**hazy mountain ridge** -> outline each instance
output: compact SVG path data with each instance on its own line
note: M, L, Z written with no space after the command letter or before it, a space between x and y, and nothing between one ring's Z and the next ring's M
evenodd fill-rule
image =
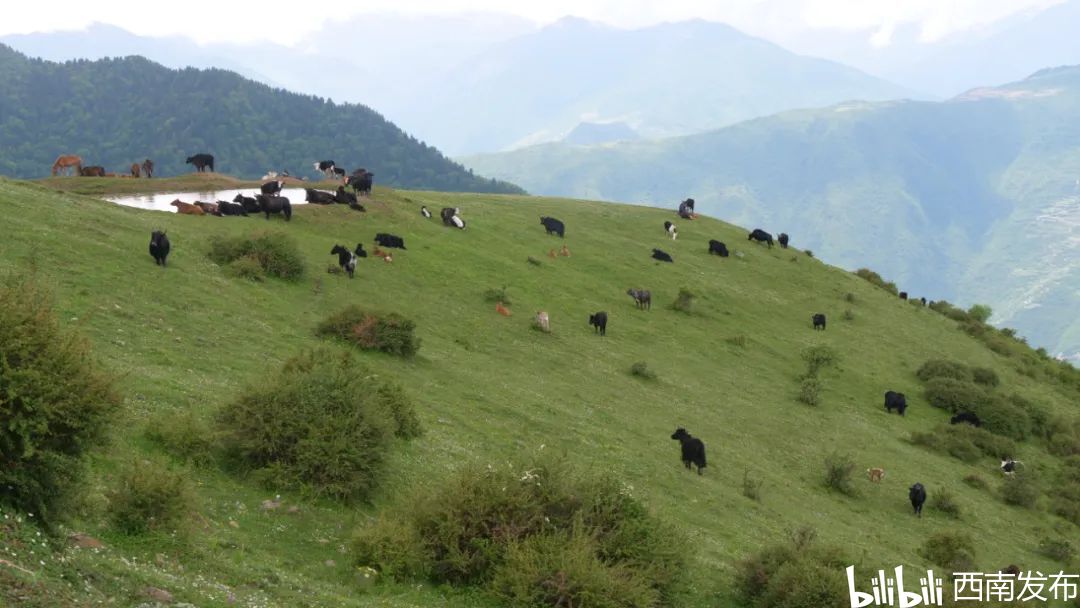
M1036 344L1070 356L1080 355L1080 296L1074 259L1080 261L1080 242L1070 224L1074 212L1069 202L1080 194L1080 67L1043 70L1026 79L1001 87L977 89L946 102L853 103L753 120L706 134L655 141L587 146L551 145L464 159L475 170L519 183L533 193L669 205L693 195L702 211L744 225L791 233L794 240L833 263L852 268L867 264L919 297L990 303L998 313L993 320L1016 328Z

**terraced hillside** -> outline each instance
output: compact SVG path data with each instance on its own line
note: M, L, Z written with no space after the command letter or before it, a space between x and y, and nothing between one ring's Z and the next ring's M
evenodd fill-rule
M120 375L123 415L111 428L112 444L94 455L82 500L60 533L84 532L102 541L103 549L44 548L28 515L1 506L0 601L29 606L137 605L149 585L197 606L495 606L482 594L414 581L384 582L361 594L347 546L354 527L383 513L414 488L440 480L467 462L503 466L510 458L540 450L562 453L586 469L614 472L658 516L686 532L691 563L677 606L729 606L737 603L732 580L735 562L803 525L815 527L819 538L879 564L926 566L917 549L930 534L947 529L967 530L976 538L976 565L989 572L1011 563L1046 572L1067 568L1036 551L1043 538L1077 538L1077 527L1050 513L1045 494L1033 510L1005 505L998 495L1001 478L996 459L983 456L971 464L911 444L910 437L948 423L948 414L927 404L915 372L929 358L944 358L995 370L1003 391L1020 394L1050 415L1076 420L1076 389L1027 371L1016 356L998 355L939 313L906 303L856 276L821 263L807 252L748 244L744 229L706 218L681 222L678 241L666 239L661 223L676 216L669 210L544 198L376 190L366 215L338 206L297 208L292 221L183 216L130 209L24 182L0 180L0 273L30 273L53 291L61 324L86 333L103 364ZM123 536L107 524L104 498L124 462L166 456L146 434L188 413L212 425L213 413L247 386L267 381L287 358L323 342L312 332L318 321L349 303L414 319L422 348L413 360L368 353L358 355L380 375L399 380L416 403L425 434L395 446L386 479L371 504L351 505L282 493L277 511L259 507L278 492L224 471L216 458L173 464L197 481L191 538ZM253 282L229 276L206 256L212 238L270 229L295 238L308 263L303 280ZM402 235L408 247L389 264L375 258L361 260L355 280L327 272L334 243L370 245L376 231ZM856 473L857 498L832 493L823 484L825 457L836 450L853 456L857 472L882 466L888 473L879 485ZM805 348L825 344L838 354L838 365L822 372L821 404L813 407L797 402ZM918 480L934 495L948 489L962 510L958 521L929 506L920 520L912 516L906 488ZM683 469L671 432L681 425L707 443L710 465L700 477ZM1016 453L1051 491L1062 461L1031 438ZM420 216L419 207L458 206L469 227L461 232ZM147 251L149 232L165 228L174 245L167 270L155 266ZM888 415L881 404L888 388L908 394L907 416ZM513 316L499 316L484 292L506 286ZM652 311L637 311L625 292L631 286L653 291ZM559 217L567 224L566 240L544 234L540 215ZM599 309L610 313L606 338L595 335L585 320ZM743 496L742 481L745 472L764 481L759 502ZM690 314L670 307L682 286L698 295ZM551 334L530 330L530 319L538 309L550 313ZM705 254L709 238L725 241L734 255L723 259ZM630 366L642 360L658 374L654 382L629 375ZM827 331L813 331L809 317L818 311L828 315ZM650 260L653 246L671 253L674 265ZM989 483L978 490L961 480L974 473ZM565 243L571 256L550 258L547 252Z

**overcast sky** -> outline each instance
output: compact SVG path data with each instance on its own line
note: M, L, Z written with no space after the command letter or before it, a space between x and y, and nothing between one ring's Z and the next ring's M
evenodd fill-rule
M53 0L44 4L20 1L5 3L0 28L0 35L81 28L95 21L112 24L142 35L184 34L200 42L269 40L292 46L329 19L341 19L365 13L394 13L421 14L483 11L515 14L540 23L547 23L569 14L622 27L636 27L660 22L697 18L726 22L746 32L782 43L786 37L809 28L873 29L876 44L887 45L892 28L905 24L919 24L924 41L934 42L958 31L985 26L1012 14L1056 4L1063 0L548 0L524 2L509 0L334 0L309 4L292 0L181 2L102 0Z

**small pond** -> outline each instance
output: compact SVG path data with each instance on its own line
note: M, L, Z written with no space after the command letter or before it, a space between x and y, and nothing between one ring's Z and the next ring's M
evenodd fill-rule
M117 204L145 209L172 212L176 212L176 208L169 204L175 200L191 203L198 201L207 202L232 201L238 193L248 197L260 193L256 187L246 189L233 189L199 192L177 192L133 195L106 195L104 199ZM287 197L292 205L306 204L305 199L306 194L303 188L284 188L280 195Z

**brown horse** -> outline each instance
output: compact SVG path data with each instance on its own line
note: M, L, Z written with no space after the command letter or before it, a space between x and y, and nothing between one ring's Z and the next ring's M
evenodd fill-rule
M142 164L142 168L143 172L147 178L151 178L153 173L154 165L153 161L149 159L145 159Z
M52 169L52 175L56 176L59 171L64 171L65 174L70 173L74 175L80 174L82 166L81 157L77 155L60 155L53 164Z
M79 175L86 177L105 177L106 173L103 167L99 166L89 166L87 167L81 167L79 170Z
M137 163L132 163L130 171L132 177L136 178L140 178L140 165Z
M204 215L203 209L196 205L189 203L183 202L177 199L173 201L170 205L176 207L179 214L200 215Z

